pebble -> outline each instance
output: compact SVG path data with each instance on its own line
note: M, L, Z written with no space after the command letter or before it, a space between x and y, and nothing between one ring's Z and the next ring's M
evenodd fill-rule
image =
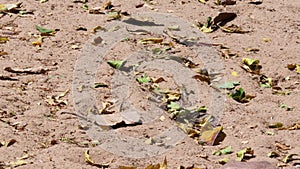
M230 162L229 162L220 168L221 169L276 169L276 167L275 167L270 163L266 161L249 162L244 162L232 161Z

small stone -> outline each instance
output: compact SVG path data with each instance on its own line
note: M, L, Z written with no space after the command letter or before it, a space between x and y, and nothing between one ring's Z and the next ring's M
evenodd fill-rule
M276 167L272 166L272 164L266 161L249 162L244 162L232 161L228 163L221 167L220 169L276 169Z

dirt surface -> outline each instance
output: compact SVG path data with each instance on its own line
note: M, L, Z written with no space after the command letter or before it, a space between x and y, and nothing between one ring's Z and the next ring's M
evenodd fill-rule
M236 159L236 152L249 146L254 152L254 156L246 161L266 161L280 168L294 168L299 167L300 139L299 127L300 117L299 94L300 90L300 76L296 71L287 69L288 64L300 64L299 48L300 38L300 1L292 0L275 1L271 0L265 0L257 4L247 0L237 1L235 5L222 6L210 1L206 4L196 1L152 1L148 4L138 8L135 6L146 2L135 0L128 2L113 0L114 9L127 12L129 16L122 15L121 21L130 18L130 14L145 12L154 12L165 13L178 17L192 25L200 22L205 23L208 16L215 17L220 12L231 12L236 13L237 17L225 25L237 24L249 33L227 33L219 29L211 33L202 34L199 29L195 29L209 40L209 44L222 44L227 47L232 55L228 58L224 57L224 50L218 45L213 45L209 48L216 52L219 63L225 69L222 74L227 81L238 81L247 94L256 96L247 103L240 103L227 96L224 109L220 112L211 112L212 108L216 103L211 98L211 88L206 82L197 81L200 93L200 103L208 107L208 113L216 114L226 136L222 142L215 146L200 145L187 136L165 152L152 157L142 158L131 158L107 151L99 146L93 146L95 141L82 125L75 109L76 101L74 97L74 67L84 52L85 45L95 38L95 34L91 32L96 26L104 26L114 21L107 21L107 14L92 14L85 10L81 2L50 0L43 3L39 1L24 1L21 8L34 12L22 15L11 13L0 13L0 37L6 37L10 40L0 44L0 120L1 133L0 138L0 165L21 168L97 168L100 166L92 166L85 161L85 151L89 150L90 156L96 164L110 163L108 168L116 168L120 166L136 166L142 169L152 163L161 163L166 156L169 168L195 165L195 167L212 169L222 167L218 160L227 157L232 160ZM99 68L96 75L95 82L108 84L108 88L95 88L97 103L100 109L104 100L114 103L114 98L110 96L113 85L111 78L117 71L105 64L108 59L124 59L138 48L146 51L163 45L156 44L146 45L137 44L132 38L128 40L128 46L122 44L107 52L103 62L99 62ZM122 127L114 130L130 136L147 139L167 128L175 126L174 122L165 115L166 121L157 118L145 125ZM144 86L137 84L130 88L132 95L128 98L140 111L149 109L150 102L144 101L148 93ZM259 75L248 72L241 68L241 61L246 57L259 60L262 67ZM178 90L172 74L164 73L148 70L147 75L157 78L162 77L168 82L162 82L161 86L173 90ZM206 65L199 60L187 48L174 42L171 51L182 57L187 56L201 67ZM35 46L31 43L37 41L40 34L35 28L35 24L50 29L60 29L52 36L43 36L43 41L41 47ZM35 74L29 73L11 72L7 67L23 69L43 67L42 71ZM273 83L271 88L264 88L259 85L259 79L262 74L272 79ZM212 151L231 145L233 153L220 156L212 155ZM86 3L90 9L103 6L104 1L94 1ZM289 154L298 154L298 160L289 160L286 164L281 160ZM268 127L276 122L280 122L284 125L279 129ZM22 158L27 163L20 166L12 164ZM277 152L279 157L271 158L266 155L271 152ZM1 0L1 4L18 2ZM134 38L143 38L143 35L135 35ZM238 76L231 75L234 70ZM260 50L249 51L249 48ZM165 41L173 41L170 37ZM118 109L112 109L117 113Z

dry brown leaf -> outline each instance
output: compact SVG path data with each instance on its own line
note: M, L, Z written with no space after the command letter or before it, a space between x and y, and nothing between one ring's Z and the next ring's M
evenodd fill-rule
M276 148L278 148L282 150L290 150L291 148L291 146L289 145L282 144L278 142L275 143Z
M140 42L144 44L148 44L161 43L163 42L163 38L144 38L146 39L141 39Z
M49 71L52 71L57 69L57 67L44 67L28 68L23 69L17 68L5 67L4 70L12 73L19 73L34 74L44 74Z

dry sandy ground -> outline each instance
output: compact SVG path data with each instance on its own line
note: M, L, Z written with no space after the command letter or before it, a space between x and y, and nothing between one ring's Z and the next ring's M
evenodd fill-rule
M241 86L248 94L257 96L248 103L239 103L227 97L224 112L218 112L220 122L227 137L218 145L212 146L200 146L187 136L174 147L165 153L153 157L145 158L127 158L110 153L97 146L92 146L92 140L81 127L74 108L72 86L73 82L74 68L77 60L82 55L84 44L95 36L91 30L97 26L104 26L109 23L105 14L89 14L83 7L83 3L69 1L50 0L44 3L33 1L23 1L22 8L34 13L21 16L14 14L3 14L0 19L0 37L8 37L9 41L0 45L0 73L1 77L0 82L0 141L12 144L7 146L0 146L0 163L8 164L22 158L28 163L16 168L98 168L85 162L84 152L88 150L95 163L106 163L111 162L108 168L115 168L120 165L135 166L142 168L152 163L160 163L166 156L169 168L175 168L181 165L186 166L194 165L200 168L220 168L219 159L227 157L232 160L236 160L236 152L250 146L254 151L255 156L248 161L267 161L280 168L295 168L300 161L292 160L285 164L281 161L287 154L300 154L300 135L299 131L300 113L299 98L300 88L300 75L288 69L287 64L300 64L299 46L300 40L300 0L265 0L260 4L249 3L251 0L238 0L235 5L219 6L210 1L206 4L193 0L177 1L173 0L157 1L136 9L136 5L145 3L141 0L121 1L117 0L111 1L115 8L131 14L143 12L154 12L169 13L193 24L197 21L205 22L208 16L217 16L219 12L235 12L238 16L226 25L235 24L250 32L242 34L236 33L227 33L220 30L205 35L213 44L224 44L237 57L224 58L219 46L212 47L221 61L220 65L225 67L224 75L228 81L239 81ZM259 87L259 75L251 74L240 67L243 56L259 60L262 67L261 73L273 79L274 86L282 88L283 93L289 90L289 94L274 94L274 89ZM40 50L31 43L37 41L35 24L50 29L59 29L54 36L45 36ZM151 129L134 127L128 128L129 133L138 137L144 137L146 132L157 132L174 124L170 122L155 128L155 124ZM41 67L54 69L43 73L36 74L20 73L12 73L4 70L5 67L18 68L33 68ZM212 151L228 146L232 146L233 154L218 156L212 155ZM271 128L267 125L281 121L286 128L299 124L292 130L280 130ZM59 95L67 90L71 91L58 99L67 101L67 105L51 103L51 98ZM105 1L92 1L86 3L90 9L94 7L102 6ZM205 90L210 87L204 85L201 98L209 97L210 93ZM101 93L109 92L109 89L98 89L99 99L104 97ZM271 158L266 155L273 151L278 152L279 157ZM16 1L0 0L1 4L18 2ZM106 82L110 79L96 79L97 82ZM259 51L247 51L248 48L257 48ZM237 76L231 76L233 71L237 72ZM279 107L285 103L289 108ZM282 150L279 145L287 145ZM121 20L130 17L124 15ZM107 70L99 72L112 73ZM122 55L129 51L123 50ZM77 30L81 27L87 29ZM8 80L5 76L12 78Z

